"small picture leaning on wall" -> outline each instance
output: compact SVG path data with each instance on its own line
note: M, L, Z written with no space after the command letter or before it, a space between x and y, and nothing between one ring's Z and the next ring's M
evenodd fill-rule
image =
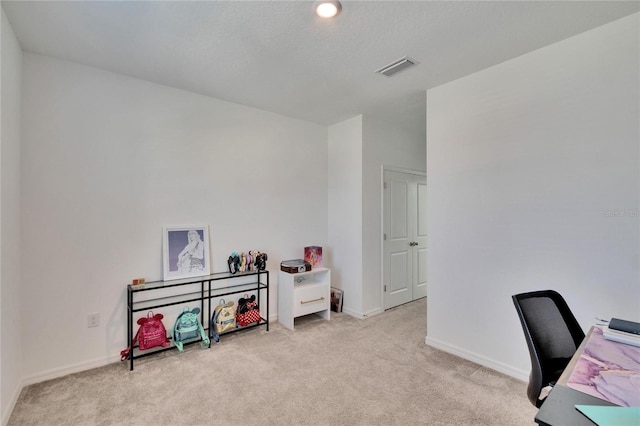
M165 280L204 276L210 274L209 243L208 226L195 226L177 227L165 226L163 229L163 276Z
M337 288L331 287L330 296L330 302L331 310L335 312L342 312L343 302L343 292L342 290Z

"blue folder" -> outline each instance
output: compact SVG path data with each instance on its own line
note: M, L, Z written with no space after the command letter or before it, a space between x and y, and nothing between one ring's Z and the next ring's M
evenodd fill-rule
M596 424L599 426L636 426L640 425L640 407L603 406L583 405L577 405L574 407Z

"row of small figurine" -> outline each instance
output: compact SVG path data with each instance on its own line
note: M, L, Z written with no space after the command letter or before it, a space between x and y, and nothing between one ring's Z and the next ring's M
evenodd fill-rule
M259 270L261 271L266 269L267 254L256 250L251 250L248 252L234 252L229 256L228 261L229 272L233 274L240 272Z

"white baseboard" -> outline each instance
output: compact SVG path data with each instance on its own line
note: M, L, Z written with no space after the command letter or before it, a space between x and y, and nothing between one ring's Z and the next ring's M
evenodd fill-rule
M119 354L114 356L103 357L75 364L72 364L52 369L29 376L25 377L21 384L15 392L7 409L3 414L2 419L2 425L6 426L20 394L24 387L30 385L76 373L104 366L110 364L120 362ZM269 323L276 323L278 316L277 315L269 315Z
M354 311L348 308L343 308L343 313L345 313L358 319L363 319L367 316L359 312Z
M425 344L468 360L480 365L487 367L514 378L523 381L528 382L529 376L529 372L514 368L511 366L480 355L436 339L430 338L426 335L425 340Z
M120 362L120 355L111 355L113 356L102 357L87 361L56 368L41 372L27 377L23 379L23 387L33 384L65 376L71 374L84 371L95 368L101 367L113 363Z
M342 312L347 314L358 319L365 319L372 316L377 315L384 312L384 309L380 308L376 308L372 310L365 313L360 312L347 308L343 308Z
M373 316L380 314L384 312L384 309L380 308L376 308L374 309L369 311L364 314L364 316L365 318Z
M23 387L26 386L48 380L87 370L104 366L113 363L120 362L120 355L113 355L111 356L98 358L88 361L56 368L29 376L23 379ZM269 320L270 324L277 322L277 315L269 315Z
M15 390L9 403L2 415L2 425L5 426L7 425L20 394L24 386L24 383L20 383Z
M2 417L2 425L6 426L21 392L25 387L34 384L79 372L103 366L120 361L120 357L116 355L108 357L104 357L85 362L70 365L45 371L23 378L22 382L15 391L10 402Z

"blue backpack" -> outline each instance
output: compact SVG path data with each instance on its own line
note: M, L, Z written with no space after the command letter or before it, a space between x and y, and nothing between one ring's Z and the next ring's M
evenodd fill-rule
M182 352L183 350L183 342L200 336L202 339L200 343L201 347L208 347L210 343L209 337L207 336L199 319L200 308L196 307L191 310L186 306L176 320L172 333L172 338L176 347Z

